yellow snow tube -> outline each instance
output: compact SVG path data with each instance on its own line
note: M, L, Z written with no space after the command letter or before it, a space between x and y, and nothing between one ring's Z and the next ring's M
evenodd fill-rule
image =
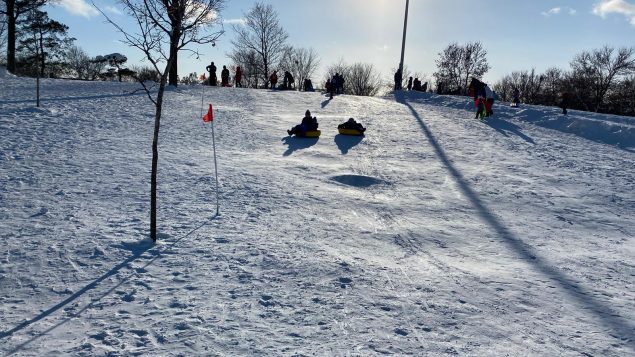
M354 129L339 128L338 130L339 134L346 135L360 136L364 135L364 133L358 130Z
M300 137L316 138L320 136L321 132L320 130L313 130L309 131L306 131L304 135L296 135Z

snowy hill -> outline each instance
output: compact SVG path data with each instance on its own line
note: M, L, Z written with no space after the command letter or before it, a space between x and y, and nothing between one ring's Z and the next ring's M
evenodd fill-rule
M133 84L43 80L42 108L33 107L33 81L9 76L0 80L0 313L0 355L80 355L286 356L463 355L494 356L623 356L635 354L635 167L633 119L572 111L569 117L558 116L558 108L494 106L496 116L483 123L473 119L472 105L466 98L409 93L379 98L340 96L330 101L317 93L276 92L230 88L184 87L168 92L160 136L158 216L160 240L155 246L148 242L149 186L153 109L147 97ZM220 184L220 215L216 217L211 127L200 120L201 98L214 104ZM318 117L322 136L318 139L286 138L286 130L299 122L306 108ZM365 138L337 136L336 126L352 116L369 128Z

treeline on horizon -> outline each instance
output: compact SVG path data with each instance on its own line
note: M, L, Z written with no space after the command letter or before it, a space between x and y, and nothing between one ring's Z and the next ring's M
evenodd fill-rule
M558 105L563 94L567 93L569 108L602 113L635 116L635 48L615 48L607 45L599 49L582 51L573 57L567 70L554 67L538 74L535 69L518 70L506 75L492 86L501 101L511 102L515 88L519 90L521 103L551 106ZM75 39L68 35L68 26L49 18L43 8L47 0L31 0L14 3L21 8L14 9L15 28L11 31L8 26L7 0L0 0L0 44L7 51L0 51L0 63L16 75L65 78L86 80L159 81L160 73L150 66L125 66L125 62L107 61L101 56L92 57L73 43ZM319 55L314 49L294 47L287 44L288 34L279 22L279 17L272 5L258 3L245 14L246 24L231 26L237 35L231 43L234 47L227 55L235 63L227 64L233 76L238 65L242 68L245 88L269 88L269 75L273 70L290 72L295 79L294 89L301 90L304 79L313 79L320 65ZM408 66L404 67L402 88L406 88L409 77L418 77L422 82L429 82L428 89L439 94L467 95L469 82L472 77L481 79L491 68L487 60L487 51L479 41L465 44L451 43L438 54L435 71L430 79L419 72L410 73ZM344 94L372 96L391 90L394 85L391 72L385 79L373 64L360 62L350 64L341 58L326 68L323 78L314 81L316 88L322 88L327 79L338 73L345 78ZM170 85L203 83L198 73L191 73L184 77L170 76ZM259 48L258 43L265 33L271 42Z

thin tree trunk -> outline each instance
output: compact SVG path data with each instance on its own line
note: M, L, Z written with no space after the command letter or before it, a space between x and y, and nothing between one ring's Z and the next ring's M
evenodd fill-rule
M15 54L16 38L16 30L15 7L15 0L6 0L7 24L7 70L11 73L15 74L16 70Z
M166 81L164 76L161 81L157 95L154 130L152 148L152 160L151 183L151 214L150 231L151 239L156 242L157 238L157 225L156 221L157 201L157 183L158 161L158 145L160 125L162 110L162 105L163 97Z

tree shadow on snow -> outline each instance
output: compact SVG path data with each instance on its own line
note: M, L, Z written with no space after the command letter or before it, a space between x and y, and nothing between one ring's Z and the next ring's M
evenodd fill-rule
M129 242L122 242L118 247L124 250L129 251L131 255L102 275L67 298L32 318L23 322L8 330L4 331L0 331L0 340L24 329L35 323L48 317L71 303L88 292L98 287L106 280L110 278L116 278L116 275L125 268L130 268L130 264L142 257L149 260L141 269L142 271L153 263L164 253L168 251L178 243L209 223L218 216L215 215L198 226L186 234L167 245L157 245L148 238L141 241ZM35 336L17 346L8 352L7 356L11 355L20 351L27 345L56 329L72 319L80 316L83 312L92 307L102 299L110 294L116 289L128 281L131 277L135 275L135 272L130 272L116 284L98 297L91 300L87 305L75 312L67 314L69 315L58 323L41 332L32 334ZM161 240L161 234L158 239Z
M59 97L45 98L40 98L40 102L44 103L47 102L72 101L83 100L88 100L101 99L123 97L128 97L140 95L148 95L143 91L138 91L134 90L136 91L114 94L106 94L86 96ZM28 99L24 100L16 100L0 101L0 105L12 104L29 103L35 103L35 99Z
M283 154L283 156L290 156L294 152L298 150L306 149L314 145L318 142L319 138L309 138L303 137L289 136L282 139L283 143L288 146L287 150Z
M500 133L507 137L509 136L508 133L514 134L520 137L527 142L534 145L536 144L534 140L528 136L523 133L522 132L519 126L510 122L503 120L499 118L488 117L485 121L485 123Z
M508 247L534 267L536 271L542 274L559 285L561 289L573 300L591 313L607 328L613 331L612 335L620 339L632 349L635 349L635 340L633 336L633 326L631 322L625 319L610 307L593 297L591 293L580 284L553 266L543 258L539 256L534 248L524 242L500 221L497 217L482 201L445 152L443 148L414 107L406 100L406 96L396 92L395 97L398 102L404 105L410 110L434 151L454 180L465 197L473 206L477 214L502 240Z
M356 136L337 134L334 139L335 142L342 154L346 155L350 149L359 144L362 140L364 136Z

